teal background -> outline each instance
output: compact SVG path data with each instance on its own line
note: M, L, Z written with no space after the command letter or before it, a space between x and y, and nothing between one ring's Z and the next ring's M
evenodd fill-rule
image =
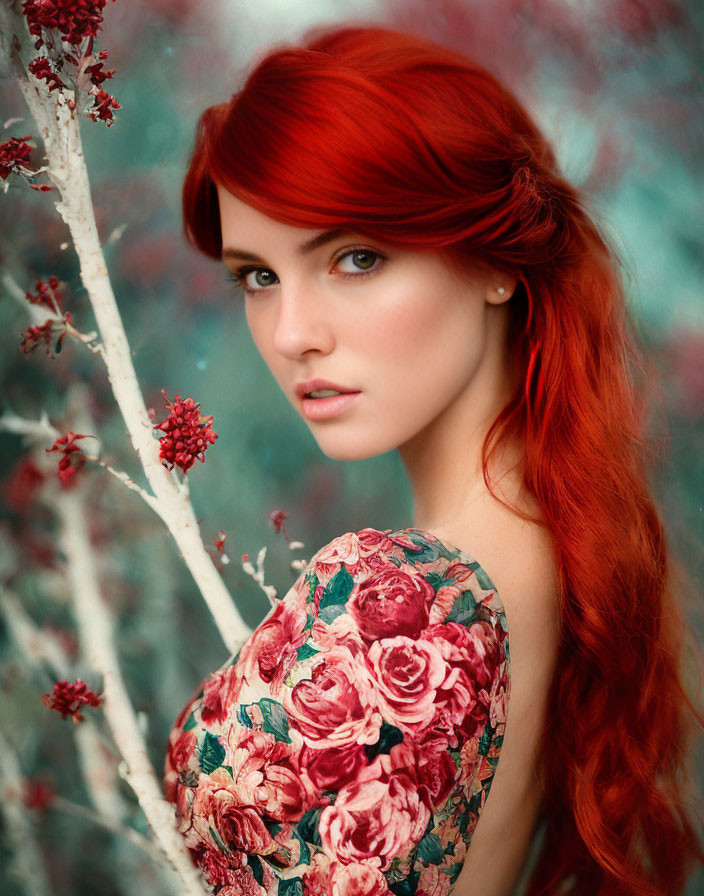
M518 92L551 138L566 174L584 190L623 258L629 300L647 356L657 372L653 434L667 455L653 482L676 550L694 583L685 609L697 637L702 637L701 584L704 579L704 261L704 124L701 81L704 23L701 3L613 1L585 5L575 1L359 2L185 2L121 0L108 4L101 42L117 75L106 85L122 105L111 128L84 120L82 130L101 238L147 403L163 420L160 390L193 396L214 419L219 440L189 474L192 497L206 543L227 530L225 580L251 626L267 612L267 598L240 568L239 557L267 545L267 580L283 595L295 578L285 536L272 530L270 511L284 509L288 536L305 541L305 558L335 535L367 526L396 528L412 524L411 496L395 453L353 464L336 462L322 455L308 429L284 397L250 341L241 305L221 267L187 247L181 234L180 187L198 115L206 105L229 98L254 54L273 43L297 39L309 26L326 22L377 22L415 30L474 56ZM85 472L93 532L106 595L118 618L121 659L135 707L146 715L151 756L160 771L169 727L201 678L228 659L207 611L164 528L146 506L99 470ZM19 332L30 324L25 311L3 292L0 304L0 367L4 408L34 419L45 409L58 429L79 428L65 396L85 383L85 398L73 399L89 411L104 443L103 456L121 469L138 473L99 360L68 340L56 361L39 350L28 360L18 354ZM126 841L57 806L30 813L57 896L170 892L153 864ZM28 777L44 776L65 799L86 804L69 723L42 707L40 696L51 687L51 677L30 668L4 631L0 646L0 718ZM54 273L67 284L65 304L80 330L94 325L73 252L59 247L69 236L53 208L53 195L35 193L19 183L0 199L0 263L24 289ZM7 507L0 527L0 574L39 624L70 634L75 629L59 583L61 566L52 514L37 504L18 514ZM1 121L19 118L0 138L37 132L7 71L0 85ZM25 449L20 438L0 432L0 464L7 480ZM141 814L123 784L119 785L131 808L125 823L144 830ZM704 874L691 880L687 896L704 892ZM13 885L7 870L0 870L0 890ZM99 689L88 669L78 666L78 673Z

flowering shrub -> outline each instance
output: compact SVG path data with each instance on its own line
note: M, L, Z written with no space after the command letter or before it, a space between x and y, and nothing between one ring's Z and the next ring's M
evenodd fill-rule
M46 449L46 453L60 452L61 456L58 466L58 477L64 485L68 484L79 470L85 465L86 459L79 446L75 444L77 440L88 437L82 434L77 434L70 431L65 435L56 439L50 449Z
M64 680L55 683L51 694L43 694L42 699L46 707L59 711L64 719L70 715L76 725L85 719L79 711L81 706L89 705L97 708L102 700L92 691L88 689L85 682L79 679L72 683Z
M163 433L160 445L160 458L164 466L171 471L176 465L186 473L197 459L204 462L204 455L208 445L214 443L218 437L212 429L213 415L201 415L200 405L191 398L182 399L179 394L173 403L169 401L164 390L162 390L166 406L169 410L169 417L154 427Z

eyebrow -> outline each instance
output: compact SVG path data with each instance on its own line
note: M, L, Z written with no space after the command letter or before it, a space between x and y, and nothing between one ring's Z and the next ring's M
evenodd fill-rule
M340 237L352 233L344 229L334 229L336 230L325 231L310 239L298 246L297 251L298 255L306 255L323 245ZM232 258L236 258L264 265L266 260L255 254L245 250L233 247L225 247L222 252L222 259Z

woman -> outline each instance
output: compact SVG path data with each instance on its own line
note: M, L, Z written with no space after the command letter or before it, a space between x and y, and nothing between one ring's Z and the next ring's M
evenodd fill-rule
M237 95L205 111L183 190L187 235L206 255L224 260L242 291L252 337L276 379L327 455L344 461L399 450L415 498L413 527L392 532L368 528L325 545L233 662L211 677L179 718L170 739L166 786L192 854L222 896L253 892L512 894L542 817L544 836L528 893L679 894L696 858L704 858L687 811L683 772L694 710L683 691L678 663L683 622L674 597L662 526L648 491L643 440L644 409L633 382L643 365L631 337L615 260L574 190L560 174L549 146L520 105L491 76L461 56L415 37L377 28L340 28L318 33L305 47L275 49L260 62Z

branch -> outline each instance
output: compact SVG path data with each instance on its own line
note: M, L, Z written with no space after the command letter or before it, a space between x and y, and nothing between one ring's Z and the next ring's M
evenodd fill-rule
M87 718L81 725L74 726L73 731L79 756L79 763L86 788L93 804L100 814L107 818L118 819L126 817L127 807L116 786L116 763L105 758L107 751L100 733L91 719ZM39 628L26 612L15 594L5 587L2 592L0 607L9 631L25 658L34 669L48 667L53 679L67 679L71 677L71 664L65 652L56 638Z
M103 676L103 711L114 741L124 759L126 767L124 776L136 795L155 836L169 861L181 877L184 896L204 896L205 891L201 875L193 865L182 838L175 828L173 807L165 800L148 757L145 744L122 678L115 645L111 618L99 592L99 586L80 495L75 491L60 494L56 501L60 522L60 543L66 558L80 640L94 669Z
M55 205L69 228L80 264L81 276L96 318L109 380L132 444L139 458L154 496L153 508L169 529L211 612L225 644L232 653L236 653L252 631L243 620L203 544L194 512L186 491L178 487L159 460L159 442L155 438L133 365L129 346L115 299L98 236L77 116L69 107L67 98L70 92L51 94L41 82L28 77L20 59L21 49L12 54L17 71L17 80L44 142L48 166L48 175L59 191L62 200ZM23 32L13 36L19 45L27 40L23 21L16 20L14 28Z
M2 787L2 795L0 799L0 809L5 821L5 831L13 852L13 859L10 867L30 896L51 896L52 890L45 869L40 848L35 839L33 829L26 810L21 801L21 784L23 777L16 751L7 739L0 727L0 783Z

